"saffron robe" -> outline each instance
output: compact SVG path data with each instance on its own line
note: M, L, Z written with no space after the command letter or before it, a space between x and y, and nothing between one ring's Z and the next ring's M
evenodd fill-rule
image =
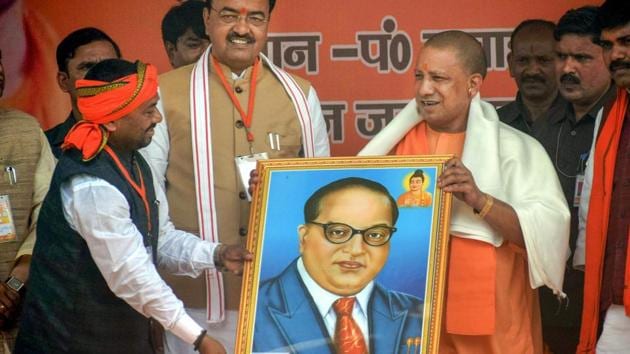
M471 171L480 190L510 204L516 212L523 232L525 249L504 241L501 235L497 235L484 220L475 215L470 207L455 199L451 223L451 239L444 325L440 348L441 352L499 353L510 352L536 353L542 351L542 345L536 287L546 285L560 296L565 263L568 256L569 212L553 167L542 146L533 139L500 122L493 107L476 96L471 102L464 143L447 141L455 138L446 136L447 142L440 142L444 137L436 138L425 128L414 100L359 154L370 155L388 153L397 143L396 154L452 153L461 156L463 162Z

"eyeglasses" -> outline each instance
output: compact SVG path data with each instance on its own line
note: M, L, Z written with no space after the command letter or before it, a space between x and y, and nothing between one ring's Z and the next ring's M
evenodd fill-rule
M211 6L211 10L214 10L218 14L220 21L226 24L234 24L241 20L241 18L245 20L245 22L251 25L258 27L265 25L269 21L263 14L257 13L242 15L230 10L223 10L219 11L212 7Z
M313 221L308 222L322 227L326 238L330 242L336 244L341 244L347 242L356 234L361 234L365 243L371 246L381 246L387 243L393 234L397 229L393 227L382 225L373 226L363 230L356 229L346 224L340 223L320 223Z

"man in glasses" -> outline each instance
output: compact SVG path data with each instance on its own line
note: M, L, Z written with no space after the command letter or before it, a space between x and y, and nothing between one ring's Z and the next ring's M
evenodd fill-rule
M314 89L307 81L284 72L262 54L275 0L207 0L204 15L205 28L212 44L195 65L184 66L160 76L160 107L164 121L158 125L152 142L145 153L165 188L171 211L171 218L176 227L198 234L201 238L229 243L245 243L249 210L246 189L239 181L235 157L247 156L246 160L261 158L329 156L328 138L320 104ZM233 352L241 289L242 278L227 274L212 273L194 280L164 277L184 303L188 312L213 335L223 339L228 352ZM192 353L188 345L167 334L166 351L170 353Z
M410 338L420 338L422 326L422 301L416 297L386 289L374 280L387 261L398 215L397 203L382 184L362 178L345 178L323 186L309 197L304 207L304 223L298 227L300 256L277 276L262 283L259 290L253 348L253 352L285 352L350 353L398 353ZM351 347L357 351L347 351Z

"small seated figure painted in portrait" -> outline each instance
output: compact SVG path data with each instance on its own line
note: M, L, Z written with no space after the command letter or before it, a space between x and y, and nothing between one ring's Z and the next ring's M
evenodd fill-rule
M417 169L409 178L408 184L409 186L409 190L398 197L397 201L398 207L428 207L432 205L432 193L425 191L425 190L428 185L425 174L421 169Z

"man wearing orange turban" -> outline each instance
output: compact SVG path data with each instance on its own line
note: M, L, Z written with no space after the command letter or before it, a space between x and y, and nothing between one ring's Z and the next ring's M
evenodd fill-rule
M33 255L30 284L15 353L37 352L44 348L51 352L119 353L122 347L126 353L152 353L163 342L150 334L155 321L202 353L226 353L223 345L210 337L185 311L183 305L157 273L157 267L176 275L199 276L204 270L218 268L237 274L241 274L244 261L251 259L251 254L239 246L230 246L204 241L193 235L175 229L168 217L168 205L163 191L155 185L149 166L136 150L150 144L154 127L162 118L157 109L157 71L154 66L114 59L100 62L90 70L84 80L77 80L78 106L84 118L68 134L63 145L63 153L54 174L49 193L43 205L38 226L38 238Z

